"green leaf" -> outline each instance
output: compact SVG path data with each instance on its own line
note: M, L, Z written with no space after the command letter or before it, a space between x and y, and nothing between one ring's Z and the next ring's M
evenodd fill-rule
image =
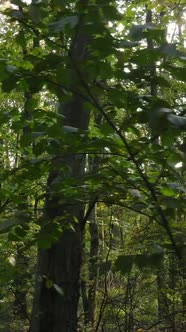
M177 44L170 44L168 43L164 45L160 48L160 51L161 53L166 55L169 56L176 57L184 55L178 50L177 49Z
M29 8L29 15L33 22L37 24L38 23L41 21L41 10L40 6L39 6L36 4L32 3Z
M46 0L32 0L32 4L39 4L45 1Z
M11 10L9 13L9 15L13 18L17 20L21 20L24 19L24 15L21 11L17 10Z
M184 67L179 67L171 65L165 65L164 67L176 78L179 80L184 81L182 82L186 82L186 69L185 65Z
M122 48L131 48L139 45L139 42L138 41L134 41L120 40L119 42L118 40L117 47Z
M63 0L63 2L60 0L53 0L53 5L55 9L55 7L61 9L62 8L63 9L66 4L67 1L68 3L68 0Z
M135 259L135 263L140 269L147 268L151 268L156 267L154 268L160 267L162 263L163 254L162 250L160 253L155 253L150 255L146 254L136 255Z
M109 261L101 263L98 265L99 272L100 277L102 275L104 275L111 270L111 262Z
M67 125L63 126L63 128L65 133L74 133L78 132L78 128L70 126L65 126Z
M75 15L73 16L69 16L65 17L58 21L54 22L49 25L49 31L55 33L62 32L66 26L69 26L71 29L75 28L79 21L79 16Z
M103 12L104 18L109 21L116 21L121 19L122 18L122 14L120 14L115 5L111 5L110 3L103 2L103 5L100 1L100 8L102 8Z
M44 83L44 78L40 77L32 77L34 78L27 79L26 82L28 84L30 91L30 92L35 93L39 92L42 88L45 82Z
M16 225L17 225L18 222L14 219L9 219L11 220L0 221L0 233L5 233L12 227Z
M62 296L64 296L64 292L60 286L54 283L53 286L54 288L57 292L59 294Z
M11 3L17 5L17 6L21 6L22 8L27 6L27 5L24 1L18 0L11 0Z
M9 75L6 69L7 66L6 65L4 61L2 59L0 62L0 81L4 81L3 80L8 78Z
M167 207L171 209L182 208L184 208L185 203L180 199L176 199L172 197L162 197L161 201L161 205L162 204Z
M176 193L174 189L169 187L162 187L160 190L160 192L164 195L169 197L177 195L176 194Z
M14 230L14 232L18 238L24 240L24 238L27 234L27 233L26 229L21 226L23 225L17 225Z
M12 65L6 65L6 71L9 73L14 73L18 70L16 66Z
M41 235L38 240L37 238L38 246L41 250L42 249L47 249L51 248L51 247L53 243L52 238L51 240L50 234L46 235L41 237Z
M156 84L162 87L169 87L171 86L170 82L171 83L169 80L162 76L155 76L154 79L155 84Z
M45 281L45 285L47 289L51 289L52 288L54 284L52 280L47 278Z
M144 198L144 197L138 189L128 189L129 195L130 193L133 197L140 198Z
M39 234L37 234L36 239L37 239L39 248L46 249L50 248L52 245L58 241L62 233L62 227L59 222L51 222L47 224L41 229L41 230Z
M186 193L186 188L182 185L177 182L167 182L167 186L169 186L169 187L180 191Z
M17 82L18 79L15 77L10 77L8 78L4 80L3 80L2 84L2 88L3 92L10 92L16 88Z
M131 271L133 264L134 256L130 255L128 256L124 255L120 255L116 260L115 262L115 266L114 266L116 271L119 271L124 275L131 272Z
M148 70L148 68L147 66L153 65L155 61L157 61L160 57L160 55L157 49L153 49L145 48L143 49L137 49L137 50L131 58L132 62L134 62L139 65L144 65L147 70ZM142 71L140 67L139 70L134 70L134 72L137 76L136 79L142 75L147 79L147 74Z
M130 35L132 39L139 40L143 38L143 34L144 30L152 30L156 29L156 26L152 23L145 23L147 24L137 25L133 25L130 31Z
M167 117L169 121L170 122L176 127L179 129L184 130L186 130L186 117L179 116L171 113L170 115L169 113Z
M149 266L149 256L141 254L140 255L136 255L135 260L135 264L141 269Z
M14 256L9 256L7 259L8 263L12 266L14 267L16 264L16 260Z
M22 47L24 49L26 49L27 44L27 40L26 40L24 32L22 30L16 35L15 39L16 43Z

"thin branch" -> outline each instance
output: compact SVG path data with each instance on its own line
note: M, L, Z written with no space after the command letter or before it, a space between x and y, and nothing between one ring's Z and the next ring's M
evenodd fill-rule
M91 214L91 213L93 210L95 206L98 201L98 196L97 196L93 199L95 200L90 201L89 206L83 219L80 224L81 228L82 232L83 231L87 221Z

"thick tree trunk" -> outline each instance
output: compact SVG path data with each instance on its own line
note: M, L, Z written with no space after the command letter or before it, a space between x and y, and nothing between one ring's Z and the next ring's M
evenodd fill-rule
M46 203L46 217L51 221L57 217L61 217L61 224L63 228L63 232L58 242L47 250L40 250L38 263L39 271L38 270L40 281L35 296L35 301L33 311L33 316L31 328L31 332L73 332L77 331L77 311L79 295L79 279L81 263L82 249L82 233L81 224L84 214L84 206L79 204L71 207L66 207L60 202L63 198L58 195L52 194L53 185L57 179L62 183L62 175L58 169L49 175L48 184L49 191ZM84 157L69 154L64 157L61 163L68 166L71 171L71 176L81 175L84 169ZM69 230L65 229L65 225L67 226L73 224L75 230ZM47 289L47 280L52 281L52 286ZM74 223L74 216L78 222L80 223ZM82 110L76 109L77 113Z
M77 331L77 316L80 285L80 273L82 254L82 238L83 232L81 223L84 216L84 204L79 204L66 206L63 202L63 197L55 191L55 184L60 183L61 187L65 177L76 178L83 175L85 167L85 155L67 153L56 159L53 166L53 170L49 176L47 185L48 189L45 207L45 212L46 218L49 222L53 222L56 218L60 219L63 232L58 242L49 249L39 251L38 264L38 270L39 280L36 289L32 315L31 332L73 332ZM89 120L89 113L84 108L84 101L81 97L74 95L71 100L61 106L60 112L64 114L64 125L74 127L85 130L88 128ZM79 62L86 61L87 55L87 46L90 39L84 33L79 32L72 43L70 55L72 62ZM68 166L68 171L64 174L61 170L64 166ZM72 63L72 67L73 75L77 75ZM69 229L69 224L73 224L74 230ZM77 90L78 86L74 87L72 81L72 88ZM76 85L78 80L76 76ZM74 216L76 220L74 223Z
M65 231L58 243L50 249L40 252L39 263L40 270L41 284L39 303L39 327L38 331L43 332L52 332L59 331L68 332L77 331L77 313L79 294L79 278L81 262L82 243L81 238L81 233L79 232ZM52 280L53 284L51 288L47 288L47 280ZM61 290L60 292L57 287Z

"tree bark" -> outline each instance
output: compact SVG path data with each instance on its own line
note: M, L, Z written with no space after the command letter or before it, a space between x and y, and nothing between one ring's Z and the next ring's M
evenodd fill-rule
M27 275L28 259L25 255L25 254L22 248L20 249L18 245L17 247L16 266L16 270L18 270L17 274L16 274L14 282L14 286L15 290L13 292L15 298L14 301L14 319L26 320L30 320L29 319L27 308L27 287L28 279L27 281L28 276Z
M93 209L90 221L90 226L89 224L90 230L91 242L90 247L90 251L89 272L89 279L88 300L88 315L89 323L90 321L93 328L95 320L96 302L97 282L97 272L98 274L96 263L97 265L98 259L99 238L96 216L96 208Z
M170 318L169 309L169 305L167 295L167 291L166 276L164 264L166 264L163 262L161 267L162 268L157 271L157 293L158 307L158 311L159 321L161 325L159 329L161 330L159 331L165 331L165 327L164 326L170 325L170 323L169 316Z
M14 282L14 298L15 296L14 305L14 319L19 319L31 321L27 310L27 302L28 272L28 268L29 264L28 259L24 250L24 247L18 244L16 248L17 255L16 256L16 274ZM30 90L24 93L24 104L23 117L26 123L23 128L22 139L26 138L27 136L31 134L31 129L29 123L32 119L33 108L32 103L33 93L30 88ZM17 206L17 210L24 212L28 210L28 198L24 192L20 192L20 197L22 198L22 202ZM15 161L15 168L19 161L21 166L24 158L28 153L27 149L24 149L20 157L20 162L17 155ZM39 41L33 38L33 50L35 47L39 47ZM23 46L22 51L23 56L27 55L27 48ZM20 222L26 222L24 215L20 218ZM21 6L19 6L19 10L23 13L23 10ZM34 144L30 143L30 148L32 148ZM21 29L20 31L25 32Z
M82 240L83 234L82 223L84 215L84 204L79 204L66 206L63 202L63 198L60 194L55 192L55 186L56 182L62 184L63 180L66 176L76 178L83 175L85 167L85 155L66 153L61 157L55 159L53 169L49 175L47 186L48 187L45 205L45 215L47 221L53 222L57 217L60 221L63 231L59 240L48 249L39 251L38 264L38 283L36 287L33 309L31 327L30 332L75 332L78 328L77 314L80 286L80 272L82 256ZM89 114L84 107L84 100L80 97L74 94L71 100L60 106L64 116L64 125L78 128L84 130L88 129L89 119ZM87 56L87 48L90 38L80 29L72 42L70 53L71 63L73 75L77 74L72 62L78 63L83 61L86 62ZM61 170L64 165L68 167L68 172L64 174ZM73 224L74 230L70 230L68 225ZM50 288L47 284L48 280L52 282ZM79 86L74 86L72 81L72 87L77 90ZM79 221L74 223L74 217ZM78 80L77 76L76 85Z

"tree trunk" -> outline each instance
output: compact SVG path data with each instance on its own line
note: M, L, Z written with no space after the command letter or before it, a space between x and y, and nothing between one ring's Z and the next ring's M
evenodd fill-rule
M96 207L94 207L89 218L90 245L89 259L88 266L89 274L88 278L88 282L84 280L81 280L81 290L83 306L84 314L84 321L85 325L90 324L91 324L92 328L94 327L95 318L96 304L97 281L97 276L98 272L97 267L98 260L99 240L99 234L96 215Z
M160 325L160 331L165 331L165 326L169 326L170 325L169 316L169 308L167 294L166 275L165 271L164 262L163 262L161 267L162 268L157 271L157 282L158 308L158 313Z
M97 268L98 258L99 238L98 229L96 217L96 208L93 209L90 221L90 226L89 224L90 230L91 242L90 247L90 251L89 272L89 280L88 301L88 314L89 322L91 322L92 327L94 326L95 318L96 301L97 283Z
M16 274L14 284L14 298L15 296L14 305L14 318L24 320L26 319L30 321L27 309L27 290L28 284L28 267L29 265L28 258L25 253L23 246L18 244L16 248L17 253L16 258ZM33 109L32 102L33 94L31 90L24 93L24 104L23 117L25 121L25 124L23 128L22 139L26 138L27 136L31 134L31 129L29 123L32 119L32 115ZM17 210L23 212L23 217L20 216L20 222L26 222L24 215L28 208L28 198L24 192L20 192L20 197L22 198L22 202L17 206ZM20 166L22 163L24 158L28 153L27 149L24 149L20 157ZM39 41L33 38L33 50L35 47L39 47ZM22 50L23 56L27 55L27 48L23 46ZM15 161L15 168L19 160L18 161L18 156L16 156ZM21 6L19 7L20 12L24 12ZM32 148L32 142L29 147ZM20 31L25 32L21 29Z
M93 209L89 218L90 223L89 224L90 239L89 268L89 278L88 299L88 320L91 324L91 325L93 329L95 321L96 303L97 281L97 276L98 272L97 267L98 260L99 244L99 232L97 223L96 204ZM89 168L90 172L95 173L98 171L99 167L99 161L98 157L94 156L95 157L89 157ZM95 118L95 121L98 125L98 121L102 121L101 120L98 116L98 119Z
M18 271L14 281L14 286L15 290L14 291L13 290L15 299L14 300L14 319L27 320L29 320L27 308L27 287L28 279L27 281L28 275L27 277L28 260L22 248L19 248L19 244L16 249L17 249L16 264L16 271Z
M43 332L48 332L61 331L68 332L77 331L77 313L79 294L79 277L81 262L81 254L82 248L81 233L77 231L75 232L65 231L59 242L50 249L40 252L39 263L41 281L41 285L39 303L39 327L38 331ZM47 280L52 280L53 286L47 289ZM61 292L58 291L58 286Z
M47 185L48 189L45 205L45 212L46 220L52 223L57 217L60 221L63 231L59 240L48 249L39 251L38 264L38 270L39 280L36 289L32 315L31 332L73 332L77 331L77 316L80 285L80 273L82 254L82 237L83 235L82 222L84 215L84 204L79 204L66 206L63 202L63 198L55 189L55 184L60 183L61 185L66 176L70 178L76 178L83 175L85 167L85 155L66 153L59 157L54 161L53 168L49 176ZM81 97L74 95L71 100L65 103L60 107L64 117L64 125L74 127L85 130L88 128L89 120L89 113L84 108L84 101ZM85 61L87 57L87 46L90 40L80 29L72 43L70 53L71 61L78 63L78 61ZM60 170L66 166L68 167L68 171L64 173ZM77 74L72 62L71 66L74 75ZM73 224L74 230L69 229L69 224ZM73 90L77 90L78 85L73 87L73 81L72 83ZM78 81L78 77L76 77L76 85ZM74 223L74 216L76 220Z
M23 320L25 319L29 320L29 317L27 309L27 295L28 273L28 267L29 265L28 258L25 253L23 246L18 244L16 248L16 274L14 282L14 307L13 312L14 310L14 318ZM20 192L20 197L22 201L17 207L16 213L20 211L19 221L23 223L29 222L31 220L25 220L26 217L25 214L28 209L28 199L24 192ZM33 95L29 92L24 94L25 100L24 110L23 115L24 119L29 121L32 117L32 109L29 105ZM25 125L23 129L23 138L30 134L30 129L29 125ZM23 152L20 158L20 166L22 162L23 157L27 155L27 151L23 151Z

